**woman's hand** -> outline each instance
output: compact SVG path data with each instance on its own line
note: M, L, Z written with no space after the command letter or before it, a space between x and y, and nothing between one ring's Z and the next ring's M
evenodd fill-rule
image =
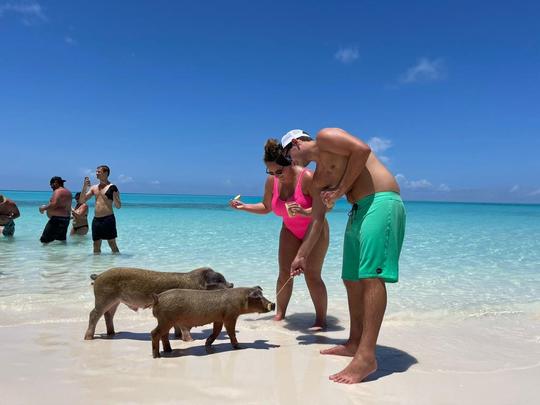
M298 203L294 202L287 202L286 205L289 212L289 216L294 216L299 214L304 216L308 216L311 214L310 210L307 210L300 206Z
M244 207L244 203L241 201L237 199L233 199L229 201L229 206L235 209L243 209Z

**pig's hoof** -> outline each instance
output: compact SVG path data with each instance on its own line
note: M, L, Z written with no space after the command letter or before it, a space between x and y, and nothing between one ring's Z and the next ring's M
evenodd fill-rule
M182 336L182 340L186 342L189 342L194 341L194 340L191 335L187 336Z
M114 336L115 335L115 331L114 330L110 332L108 330L107 335L108 336Z
M93 340L94 336L93 338L93 335L85 335L84 340Z
M240 349L242 348L238 343L236 344L232 344L232 347L235 349Z
M156 353L153 353L153 358L156 359L154 358L159 358L162 356L158 353L160 352Z

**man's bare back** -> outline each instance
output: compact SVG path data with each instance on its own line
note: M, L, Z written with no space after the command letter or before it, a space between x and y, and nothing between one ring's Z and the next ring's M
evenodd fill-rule
M379 160L372 151L368 158L364 169L354 181L352 185L348 190L344 190L348 201L353 203L368 195L379 192L388 191L400 192L399 186L394 177L388 170ZM331 152L327 152L319 145L320 155L314 175L313 179L315 186L322 191L329 191L334 189L340 184L346 169L349 158Z

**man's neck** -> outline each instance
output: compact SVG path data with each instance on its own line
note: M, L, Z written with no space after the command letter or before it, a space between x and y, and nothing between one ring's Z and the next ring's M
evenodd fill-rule
M104 179L106 180L100 180L100 185L106 186L107 185L111 183L107 180L109 179Z

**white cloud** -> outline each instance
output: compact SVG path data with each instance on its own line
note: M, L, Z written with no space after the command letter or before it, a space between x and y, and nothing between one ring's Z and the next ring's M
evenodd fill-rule
M520 188L521 187L517 184L513 186L509 191L511 193L513 193L519 190Z
M155 185L160 185L160 181L158 180L154 180L150 182L150 184Z
M431 182L425 179L420 179L422 180L413 180L408 182L407 188L414 190L423 189L430 189L433 187Z
M392 147L393 145L391 140L377 137L372 137L367 142L370 147L372 151L378 154L383 152ZM388 156L380 155L378 157L383 163L387 164L390 162L390 158Z
M359 53L357 48L355 47L347 47L345 48L341 48L334 54L334 58L343 63L346 64L350 63L359 58Z
M400 77L399 81L404 84L408 84L422 82L431 82L440 80L445 77L445 67L442 59L437 59L431 60L427 58L421 58L416 65L410 68Z
M95 173L95 169L85 168L81 168L80 170L83 175L88 177Z
M440 191L444 192L448 192L451 191L450 187L447 185L443 183L441 183L438 188L437 190Z
M449 192L451 187L443 183L436 187L429 180L425 179L413 180L409 180L402 174L397 174L395 177L397 182L399 183L400 187L414 191L422 190L425 191L432 191Z
M64 40L68 45L72 45L72 46L77 44L77 41L71 37L70 36L66 36L64 39Z
M128 183L133 183L134 181L135 180L131 177L123 174L120 174L118 177L118 182L121 183L125 184Z
M535 190L528 194L531 196L533 196L540 195L540 189L536 189L538 190Z
M369 139L368 143L371 149L376 153L384 152L385 151L391 147L392 147L392 142L391 140L377 137L371 137L373 138Z
M0 18L7 14L11 13L16 14L22 17L22 22L27 25L32 25L37 22L44 22L48 20L40 4L36 2L29 1L29 2L24 1L22 2L10 2L0 5Z

